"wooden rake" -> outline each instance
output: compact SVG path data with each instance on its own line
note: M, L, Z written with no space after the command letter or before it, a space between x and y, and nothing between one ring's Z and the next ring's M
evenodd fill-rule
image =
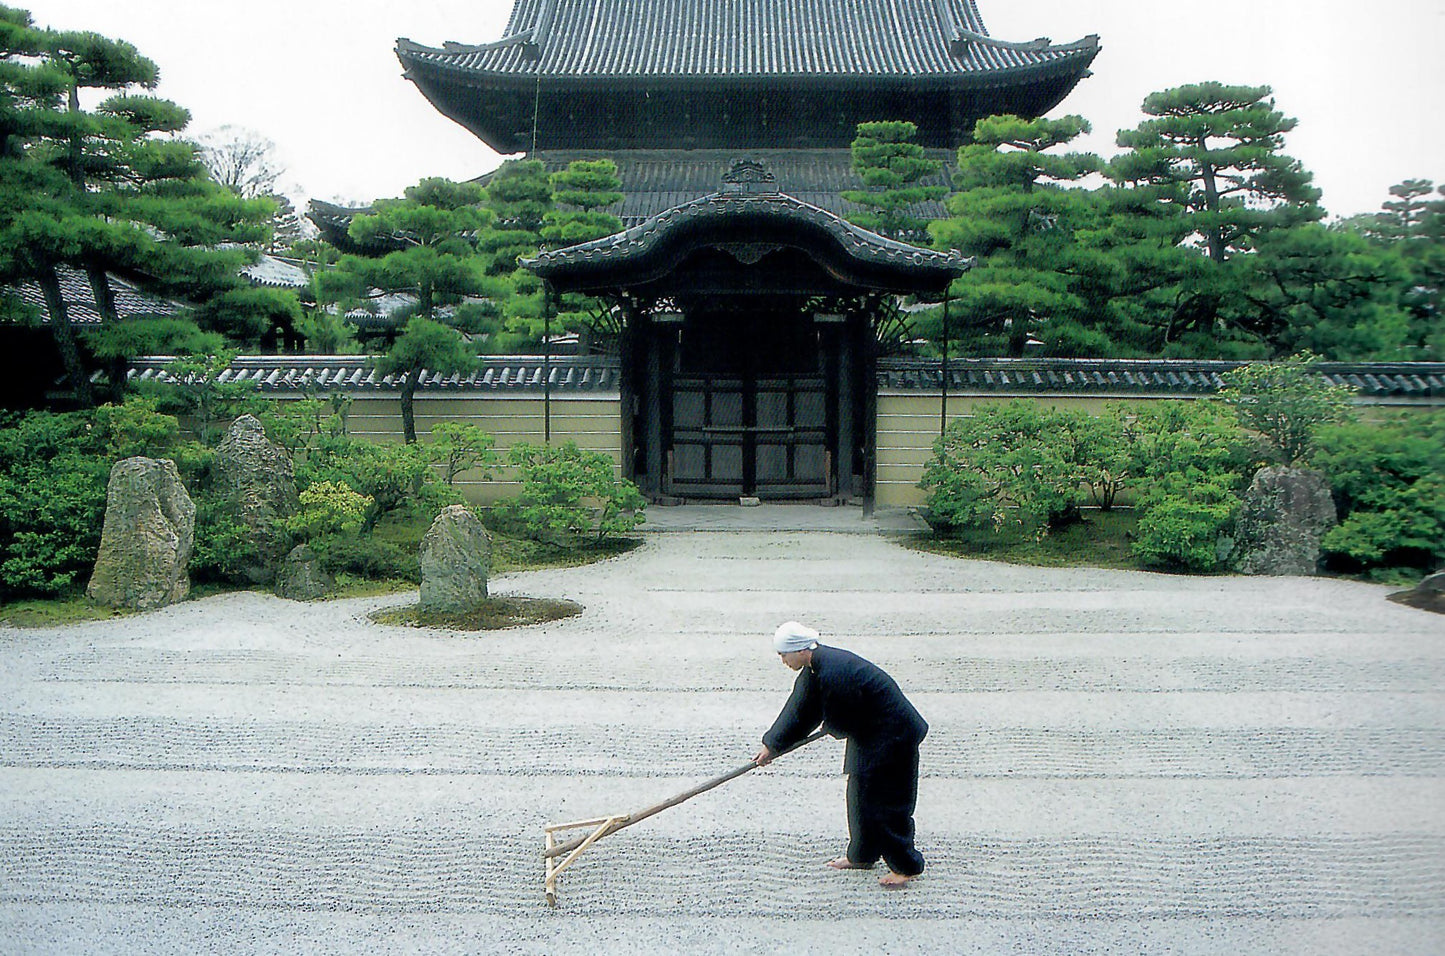
M566 869L589 847L600 839L690 799L745 774L759 766L755 759L736 769L711 779L660 803L629 814L622 814L558 824L550 824L545 827L545 848L542 855L545 863L544 891L547 904L556 906L556 885L559 875ZM820 730L776 755L775 760L821 738L827 732ZM559 841L559 834L572 830L590 830L585 834L563 841Z

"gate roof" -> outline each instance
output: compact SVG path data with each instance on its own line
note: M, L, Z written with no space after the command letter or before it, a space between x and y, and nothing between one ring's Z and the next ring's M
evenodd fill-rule
M670 287L669 280L679 280L678 269L691 257L704 252L724 253L741 267L768 268L768 256L779 251L803 255L817 267L816 288L800 290L820 294L879 292L908 293L938 293L974 263L957 252L939 252L895 241L862 228L812 204L778 192L724 191L682 204L612 236L538 255L522 264L560 290L593 293L618 293L645 287L662 288L669 294L691 290Z

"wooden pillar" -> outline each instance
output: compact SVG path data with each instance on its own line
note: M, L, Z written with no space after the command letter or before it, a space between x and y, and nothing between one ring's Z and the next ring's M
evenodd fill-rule
M837 447L834 454L838 477L838 497L847 500L855 494L854 475L856 430L855 413L855 390L858 373L855 348L853 342L855 335L850 325L839 330L836 337L837 427Z
M645 455L648 479L648 490L655 496L666 494L663 479L664 461L662 411L665 383L663 356L665 346L660 329L650 321L643 324L640 337L645 344L645 353L643 397L643 427L645 431Z
M863 510L866 517L872 514L876 497L877 383L877 361L878 343L871 316L865 316L858 324L857 348L859 353L857 363L858 372L856 380L862 390L863 408L862 434L863 454Z

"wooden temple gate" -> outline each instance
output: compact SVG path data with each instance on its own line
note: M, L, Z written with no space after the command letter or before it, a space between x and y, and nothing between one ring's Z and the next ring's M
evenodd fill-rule
M541 255L526 264L556 292L578 292L599 297L618 326L622 380L624 473L654 500L756 498L772 500L871 497L871 447L878 336L895 314L892 301L901 293L938 294L971 263L956 254L930 251L886 239L773 189L770 176L760 164L743 162L725 180L724 191L678 206L617 235Z

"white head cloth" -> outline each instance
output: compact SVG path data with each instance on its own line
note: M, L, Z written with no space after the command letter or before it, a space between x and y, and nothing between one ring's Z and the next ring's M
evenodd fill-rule
M817 646L819 636L817 632L796 621L788 621L778 627L775 632L774 641L775 650L779 653L788 653L800 651Z

